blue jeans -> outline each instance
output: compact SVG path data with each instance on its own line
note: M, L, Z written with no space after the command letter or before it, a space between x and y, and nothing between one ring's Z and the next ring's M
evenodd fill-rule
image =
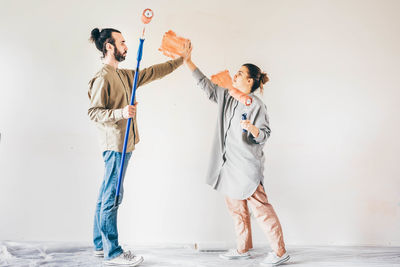
M93 238L95 250L104 250L104 257L106 260L114 258L118 256L123 252L121 247L118 243L117 216L118 207L122 200L123 196L123 180L122 178L118 206L114 206L115 199L121 160L122 156L122 152L108 151L103 151L103 157L105 164L105 172L104 179L101 185L98 199L96 204L96 208L94 222ZM132 153L126 153L124 167L123 178L130 158Z

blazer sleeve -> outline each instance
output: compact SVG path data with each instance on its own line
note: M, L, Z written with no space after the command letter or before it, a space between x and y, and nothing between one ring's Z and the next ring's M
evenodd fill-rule
M211 80L206 77L197 67L193 72L192 74L200 88L204 91L209 99L213 102L217 103L223 100L225 92L228 90L217 85L211 82Z
M271 130L269 124L269 118L267 114L267 110L265 105L261 103L254 111L250 119L252 124L256 126L259 130L259 135L255 138L250 132L249 134L249 138L255 143L260 144L264 144L267 140L271 134Z

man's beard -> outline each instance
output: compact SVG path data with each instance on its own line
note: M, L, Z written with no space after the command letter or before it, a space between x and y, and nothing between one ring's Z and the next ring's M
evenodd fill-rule
M114 56L117 61L120 62L124 61L126 56L126 51L124 56L122 53L120 53L118 49L114 49Z

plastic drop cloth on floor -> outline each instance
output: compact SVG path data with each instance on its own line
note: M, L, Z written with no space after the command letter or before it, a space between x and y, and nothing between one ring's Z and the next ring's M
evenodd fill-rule
M86 266L90 267L103 266L101 258L97 258L93 256L92 246L88 243L42 242L22 242L0 241L0 266L20 267L25 266L29 267L40 266ZM400 247L351 247L329 246L320 247L314 246L288 246L288 251L291 257L290 262L281 266L287 266L292 264L297 267L310 266L344 266L348 267L357 266L375 266L380 267L393 266L400 266ZM249 267L260 266L260 263L268 251L267 247L257 247L251 251L252 258L248 260L232 261L227 261L219 258L217 252L197 252L193 247L180 245L181 246L160 246L134 247L133 252L144 257L144 262L139 266L146 266L169 267L175 266L186 267L219 267L223 266L236 267ZM123 246L127 249L133 249L128 246Z

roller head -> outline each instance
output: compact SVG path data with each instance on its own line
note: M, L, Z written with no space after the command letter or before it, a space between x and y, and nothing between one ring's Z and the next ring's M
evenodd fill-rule
M151 9L148 8L144 10L142 15L141 19L144 24L148 24L152 20L154 13Z
M228 70L225 70L211 76L211 81L221 87L226 88L227 88L230 95L243 104L249 107L252 103L252 98L246 94L245 94L239 90L233 87L232 80Z

